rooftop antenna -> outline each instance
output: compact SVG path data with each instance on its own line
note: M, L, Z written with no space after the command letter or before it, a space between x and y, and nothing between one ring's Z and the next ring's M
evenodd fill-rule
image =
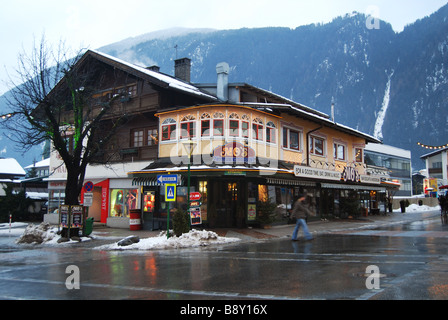
M176 61L178 58L178 47L177 43L174 47L176 51Z

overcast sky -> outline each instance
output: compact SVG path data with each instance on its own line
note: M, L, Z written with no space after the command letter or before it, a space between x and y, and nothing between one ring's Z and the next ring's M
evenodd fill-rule
M355 11L372 14L392 24L395 31L399 32L407 25L434 12L447 3L447 0L300 0L148 0L0 0L0 36L2 48L0 55L0 95L6 91L3 81L7 80L5 68L12 75L17 64L17 54L25 49L28 53L35 37L39 41L44 32L48 41L56 44L61 40L65 40L68 45L74 49L85 47L93 49L131 37L154 31L175 27L228 29L276 26L293 28L311 23L328 22L338 16Z

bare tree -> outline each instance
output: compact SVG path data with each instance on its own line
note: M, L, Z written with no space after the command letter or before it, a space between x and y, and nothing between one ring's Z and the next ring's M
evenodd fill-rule
M95 103L95 94L101 90L105 79L99 70L98 63L90 59L81 51L74 54L61 42L56 49L47 43L44 36L39 44L35 45L30 54L22 54L18 56L17 81L11 80L11 94L7 101L12 116L2 123L12 134L10 139L21 145L25 151L47 140L51 140L54 148L59 154L67 170L67 180L65 194L65 204L70 205L79 204L79 198L82 188L87 165L95 159L104 146L112 138L117 128L126 120L126 115L112 115L114 102L121 96L102 97L101 103Z

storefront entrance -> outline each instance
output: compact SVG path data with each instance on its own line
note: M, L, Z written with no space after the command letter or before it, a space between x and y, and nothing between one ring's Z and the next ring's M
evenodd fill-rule
M241 179L228 180L226 179L212 180L208 182L208 200L210 204L208 211L208 217L210 225L217 227L243 227L245 223L245 207L247 203L247 183Z
M146 230L153 230L159 228L158 221L155 221L156 203L156 191L148 188L144 188L142 195L142 207L141 209L143 229Z

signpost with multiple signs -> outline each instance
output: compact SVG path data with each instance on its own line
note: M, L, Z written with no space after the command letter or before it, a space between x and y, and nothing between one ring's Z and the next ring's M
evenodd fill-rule
M167 202L167 238L169 238L169 230L170 208L170 202L176 202L178 175L157 175L157 182L164 187L165 195L165 202ZM197 225L202 224L201 213L200 207L202 203L199 201L202 197L201 193L197 192L191 192L188 199L189 203L189 207L190 225Z
M176 189L178 181L178 176L176 175L158 175L157 178L157 182L165 187L165 202L167 202L167 238L169 238L169 232L170 212L170 203L176 201L176 194L177 190Z

